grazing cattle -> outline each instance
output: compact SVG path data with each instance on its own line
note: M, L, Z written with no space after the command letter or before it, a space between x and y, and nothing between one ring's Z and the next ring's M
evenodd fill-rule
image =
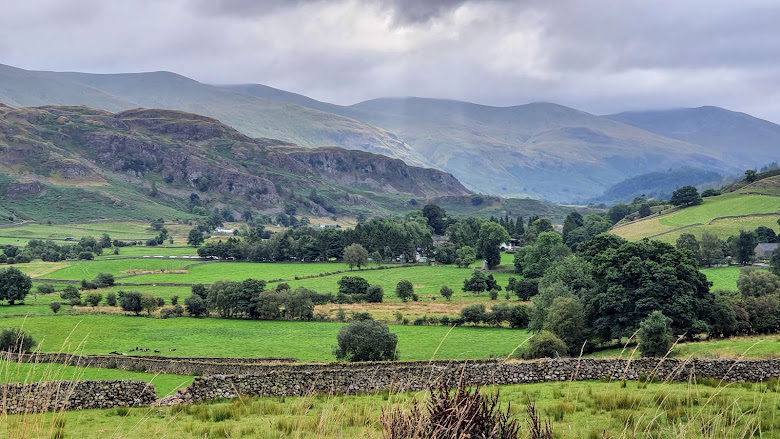
M176 350L176 348L174 348L170 349L171 352L175 352Z
M158 350L154 350L154 353L159 354L162 352Z

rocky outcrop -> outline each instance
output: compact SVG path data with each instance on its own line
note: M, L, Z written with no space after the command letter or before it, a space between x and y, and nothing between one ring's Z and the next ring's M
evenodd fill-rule
M6 198L16 200L22 199L38 195L45 192L45 186L38 181L16 181L9 184L6 190L5 195Z

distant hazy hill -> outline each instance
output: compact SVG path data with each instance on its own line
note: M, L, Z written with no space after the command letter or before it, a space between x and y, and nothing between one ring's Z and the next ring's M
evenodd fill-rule
M380 155L333 147L308 149L272 139L252 139L212 118L174 110L138 109L115 113L83 107L59 107L13 108L0 104L0 212L24 219L51 220L80 220L98 218L141 218L186 216L193 206L228 209L239 215L246 210L270 214L293 205L300 215L348 215L360 212L369 215L396 215L419 207L424 202L438 197L459 198L470 205L470 193L451 175L441 171L410 166L399 160Z
M723 176L715 172L698 169L684 168L648 173L627 179L612 186L602 195L591 200L591 202L612 204L621 202L628 203L636 197L663 199L669 199L674 191L680 187L688 185L696 186L705 183L711 183L720 182Z
M103 75L75 73L37 72L0 65L0 101L15 106L60 105L85 105L90 107L116 111L141 107L174 109L194 112L216 118L249 136L280 139L306 147L337 146L377 153L401 159L410 164L432 167L432 164L394 135L367 123L296 105L233 92L225 89L204 84L174 73L160 72Z
M627 112L606 116L612 119L669 137L692 143L698 144L732 158L733 162L746 169L756 167L776 161L780 158L780 125L742 113L711 106L695 108L686 108L663 111Z
M369 122L395 133L437 166L454 174L468 187L481 192L511 196L529 196L561 202L583 201L598 196L615 183L639 174L684 166L726 172L736 170L724 161L721 155L706 148L659 135L605 118L555 104L539 103L510 107L494 107L455 101L418 98L391 98L370 100L351 106L338 106L262 85L250 84L225 86L229 90L269 99L279 100Z

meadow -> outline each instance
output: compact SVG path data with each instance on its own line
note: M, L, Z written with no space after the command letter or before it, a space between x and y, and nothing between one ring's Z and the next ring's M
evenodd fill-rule
M157 236L159 232L150 228L150 224L146 222L122 221L108 221L104 222L97 221L86 223L62 224L50 224L32 223L0 228L0 235L26 238L31 239L47 239L62 240L69 238L79 239L83 236L91 236L98 238L104 233L108 234L112 239L129 240L144 240ZM165 226L172 237L186 237L192 225L168 223Z
M729 266L727 267L705 268L701 269L701 270L713 284L710 291L724 290L722 291L737 291L737 279L738 279L741 267L735 266Z
M777 410L780 399L777 383L723 385L714 380L707 380L702 383L572 382L512 385L498 388L500 405L522 424L523 438L528 438L526 407L529 401L534 402L541 419L550 419L556 438L745 438L749 437L780 438L780 418ZM78 411L21 416L9 416L4 427L9 437L24 427L47 432L56 423L68 437L93 438L155 437L159 438L234 437L255 438L381 438L381 414L395 409L408 410L415 399L423 403L427 400L427 392L392 394L382 392L353 396L325 395L277 398L246 398L188 406ZM494 387L484 387L481 391L490 395L498 390Z
M712 358L716 357L735 358L780 358L780 336L776 334L755 336L733 337L726 339L717 339L683 343L678 343L670 353L670 357L681 358ZM600 351L589 355L587 357L604 358L614 358L618 357L625 358L639 358L639 353L633 351L633 347L623 349L612 349Z
M681 233L692 233L698 237L705 231L712 233L724 240L733 234L738 234L740 230L753 230L759 226L765 226L778 230L777 220L780 215L755 216L751 217L715 219L725 216L749 215L753 214L776 213L780 212L780 200L777 196L745 194L737 192L733 192L719 196L705 198L701 205L680 209L676 208L665 214L659 216L655 215L613 228L610 232L630 240L636 240L652 236L656 239L666 242L674 243ZM674 230L681 227L686 227L680 230Z
M106 354L111 351L126 352L136 347L158 350L168 357L276 357L295 358L302 361L334 362L332 349L336 344L336 334L345 323L235 320L210 318L185 318L163 319L114 315L85 314L81 315L10 317L0 319L0 328L23 327L41 344L40 350L44 352L65 352L83 354ZM530 336L527 331L502 328L476 327L459 327L452 329L442 326L390 325L391 331L398 335L398 348L401 360L458 359L470 359L494 357L505 357Z

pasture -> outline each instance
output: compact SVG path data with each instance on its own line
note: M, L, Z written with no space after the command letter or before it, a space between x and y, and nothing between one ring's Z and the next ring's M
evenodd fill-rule
M186 318L162 319L113 315L87 315L12 317L0 319L0 329L21 326L41 344L40 351L92 354L105 354L113 350L124 352L136 347L158 350L167 356L188 357L276 357L295 358L301 361L333 361L332 347L336 345L336 335L344 323L236 320L208 318ZM452 329L441 326L418 326L390 325L391 331L397 334L399 339L398 348L401 360L458 359L473 359L493 356L504 357L530 336L527 331L502 328L474 327L459 327Z
M33 239L44 239L63 240L67 238L73 238L77 240L84 236L91 236L98 238L104 233L108 234L112 239L129 240L144 240L157 236L159 232L151 229L149 222L119 221L112 221L102 222L97 221L86 223L64 224L43 224L37 223L23 224L12 227L4 227L0 229L0 235ZM186 237L192 226L183 224L167 223L165 226L172 237Z
M523 426L521 438L528 438L526 406L529 400L535 403L541 419L550 419L556 437L589 438L738 438L753 437L780 438L780 418L777 413L780 396L776 382L768 384L748 384L721 386L711 380L703 383L573 382L513 385L499 387L499 402ZM414 398L425 404L427 392L392 394L382 392L355 396L321 395L279 398L244 398L237 400L168 408L136 408L128 410L91 410L9 417L5 428L11 437L26 424L47 432L58 418L66 437L94 438L117 437L194 438L198 437L289 438L381 438L381 413L396 409L409 410ZM494 394L496 387L484 387L483 392Z
M737 291L737 281L740 271L740 267L736 266L731 266L727 267L707 268L700 269L713 284L710 291L724 290L722 291Z
M692 233L698 237L705 231L712 233L723 239L736 234L741 230L753 230L759 226L765 226L778 230L777 220L780 215L757 216L738 218L719 218L725 216L731 216L776 213L780 211L780 200L777 196L761 195L749 195L734 192L715 197L705 198L703 204L683 209L675 209L667 214L659 216L655 215L613 228L610 232L630 240L636 240L652 236L661 241L674 243L681 233ZM679 230L674 230L682 227L686 228Z

